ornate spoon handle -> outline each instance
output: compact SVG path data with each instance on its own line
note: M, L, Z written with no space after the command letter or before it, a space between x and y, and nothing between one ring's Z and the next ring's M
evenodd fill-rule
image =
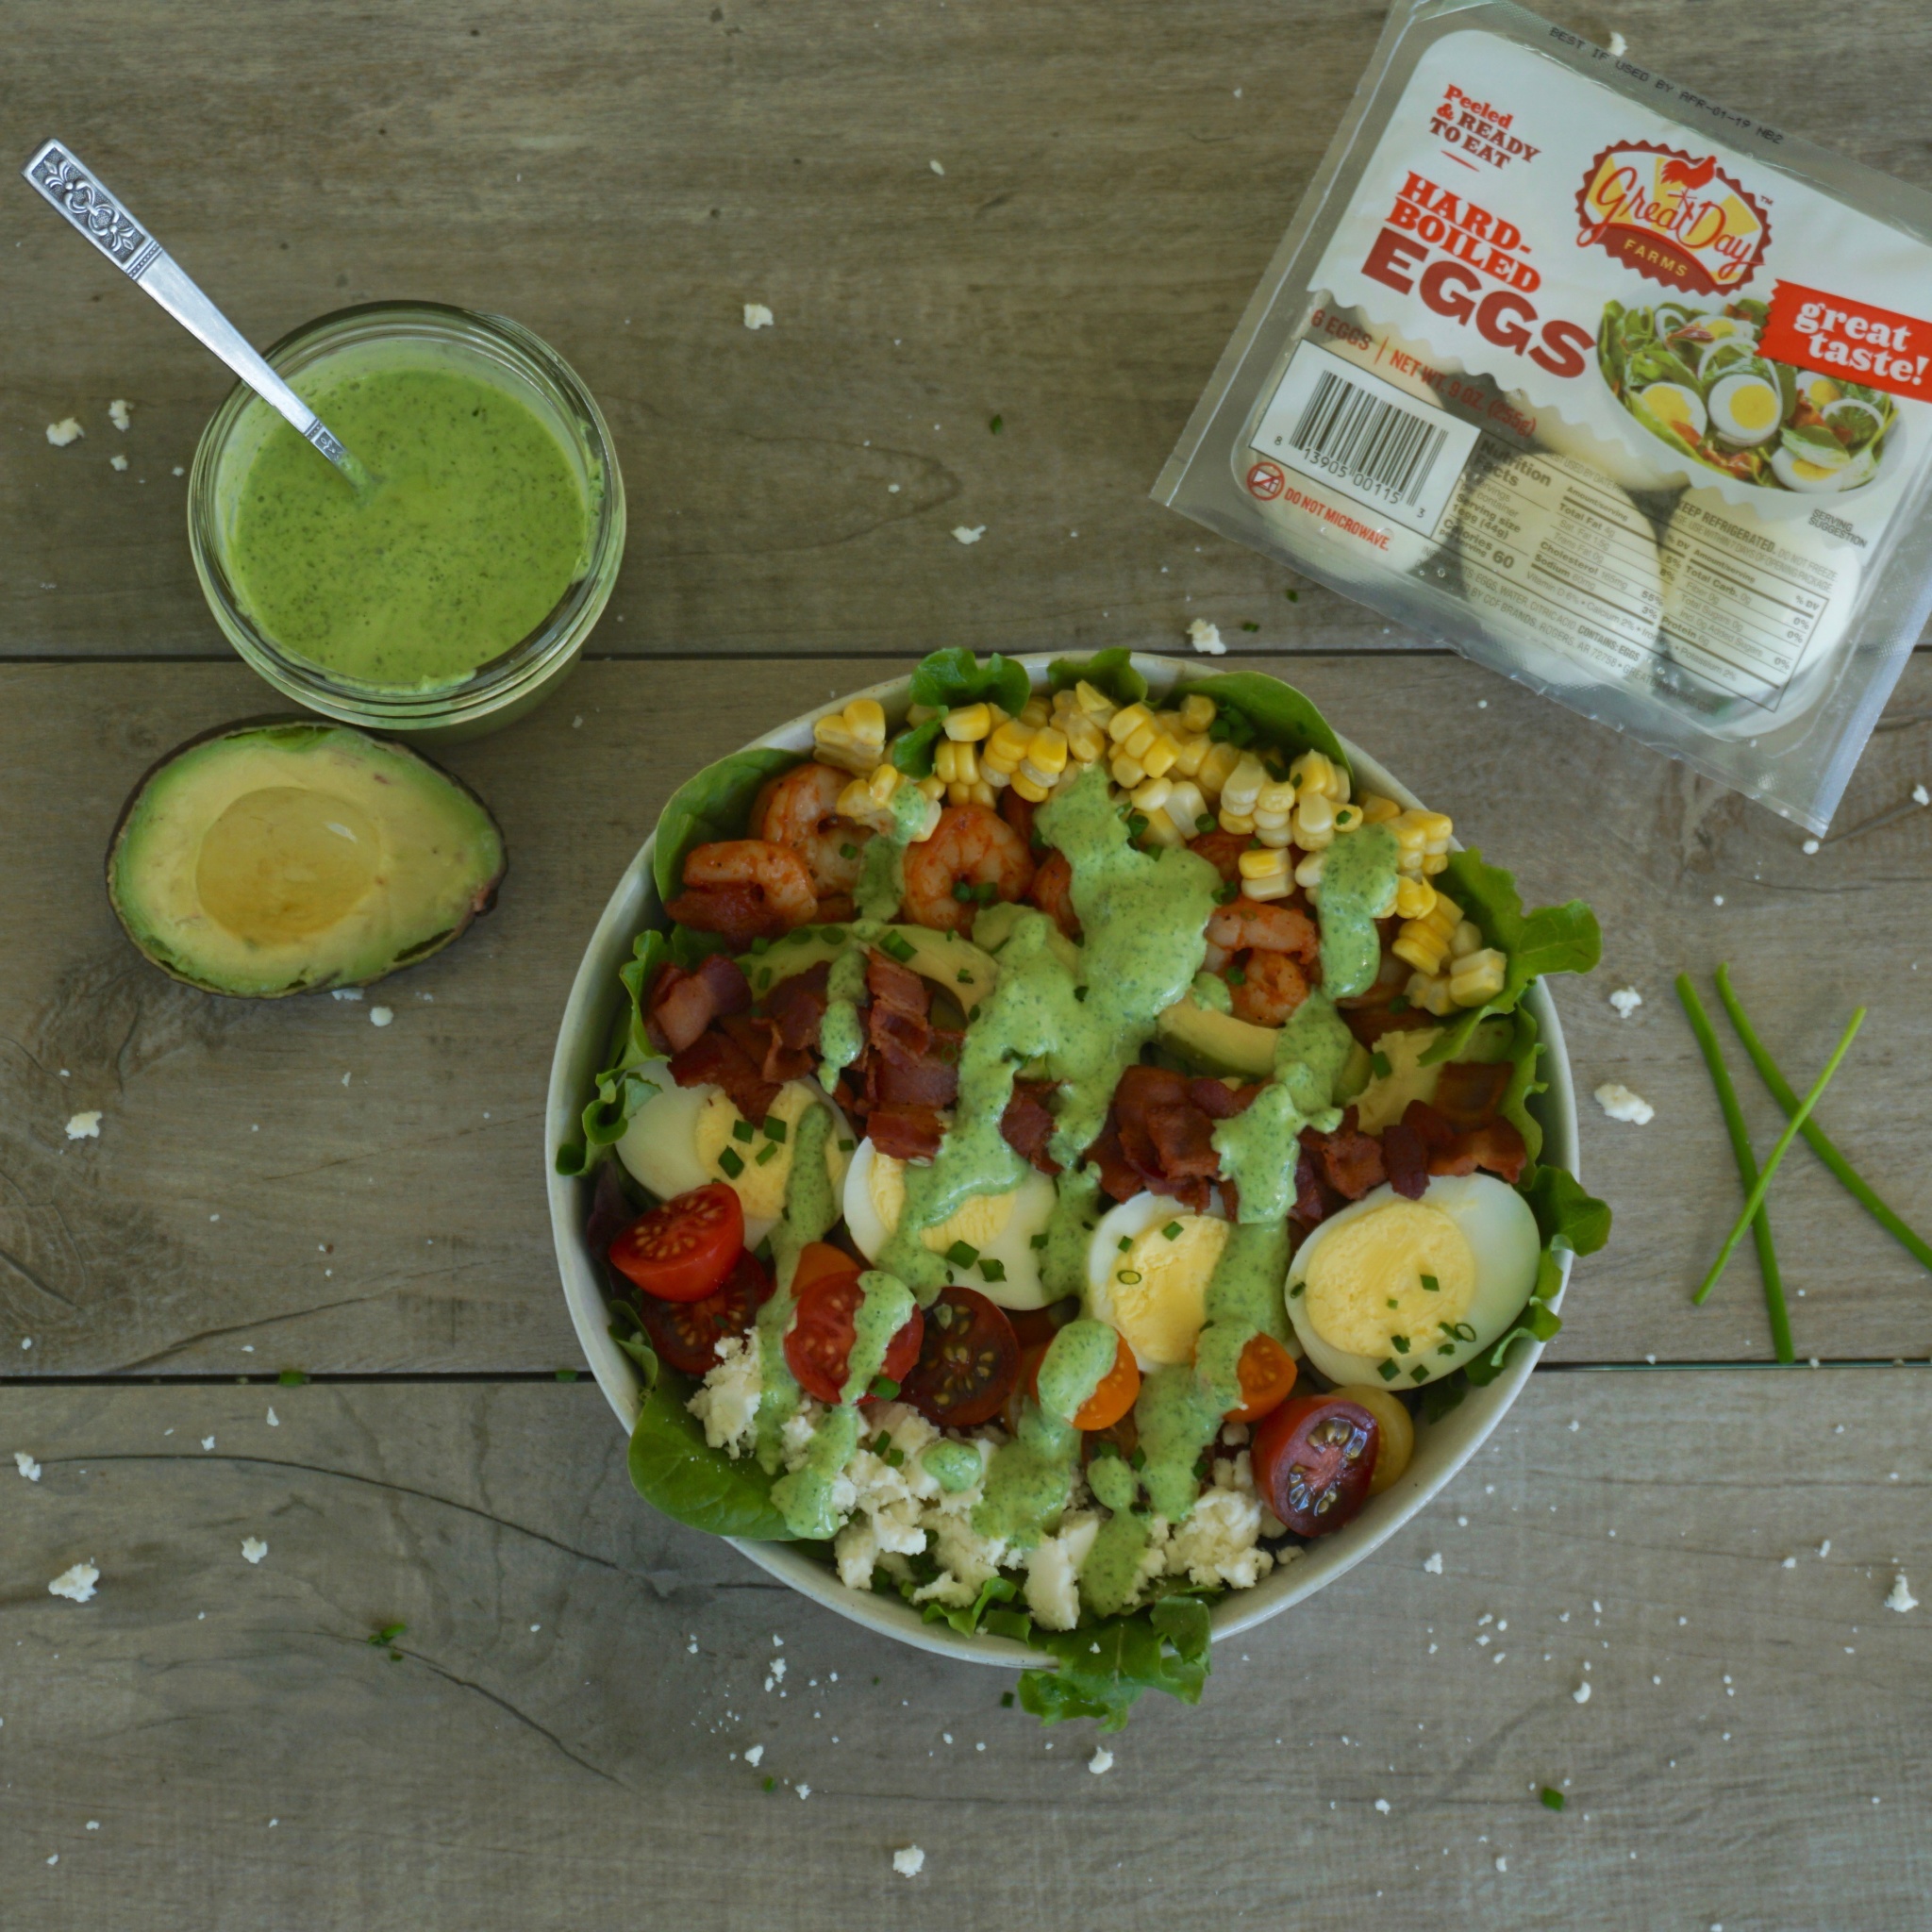
M64 144L51 140L41 147L23 170L25 178L67 222L267 402L359 489L370 487L367 471L243 337L116 196Z

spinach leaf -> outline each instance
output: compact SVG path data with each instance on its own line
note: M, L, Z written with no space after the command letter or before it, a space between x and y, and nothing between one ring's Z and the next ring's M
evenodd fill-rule
M1539 1024L1527 1010L1519 1008L1513 1017L1514 1034L1507 1057L1512 1072L1498 1107L1502 1117L1514 1124L1524 1139L1533 1172L1541 1154L1543 1139L1542 1125L1529 1110L1528 1103L1533 1096L1547 1091L1547 1082L1535 1078L1541 1050Z
M943 729L944 720L942 715L926 720L922 724L895 736L891 742L890 758L894 767L906 775L918 779L929 776L933 770L937 742Z
M1611 1210L1606 1203L1589 1194L1575 1178L1559 1166L1541 1166L1524 1190L1546 1243L1560 1242L1579 1257L1597 1252L1607 1244L1611 1227Z
M1022 1707L1049 1724L1072 1718L1096 1717L1104 1733L1124 1728L1131 1707L1146 1689L1159 1690L1192 1705L1198 1702L1208 1672L1209 1619L1208 1605L1189 1596L1167 1596L1136 1612L1073 1631L1041 1631L1027 1618L1024 1633L1007 1626L1010 1612L993 1611L986 1620L987 1627L1009 1635L1023 1635L1030 1645L1058 1658L1058 1670L1028 1670L1020 1675L1019 1697Z
M949 708L989 699L1015 716L1030 697L1030 680L1024 666L995 652L981 663L969 649L957 646L934 652L922 660L911 675L908 694L913 704Z
M762 1541L792 1540L770 1495L772 1479L753 1457L734 1461L706 1442L703 1427L684 1406L691 1388L684 1377L659 1369L653 1378L629 1444L628 1468L633 1487L641 1497L663 1513L693 1528L713 1534Z
M1122 708L1147 697L1148 682L1132 664L1130 650L1116 647L1104 650L1086 659L1055 658L1049 668L1049 690L1055 693L1084 680L1105 693Z
M620 969L619 977L628 996L628 1008L619 1011L609 1050L610 1064L596 1076L595 1095L582 1111L582 1143L567 1143L556 1153L557 1172L569 1177L582 1174L593 1168L608 1146L623 1137L631 1115L666 1084L663 1056L652 1045L645 1033L642 1002L644 990L673 951L662 933L648 929L634 941L634 957Z
M1425 1065L1457 1058L1483 1018L1514 1012L1528 984L1544 974L1568 971L1588 972L1597 964L1601 951L1601 931L1592 910L1580 900L1524 912L1510 873L1484 864L1479 849L1451 853L1446 869L1436 883L1482 932L1486 941L1508 955L1503 991L1482 1008L1467 1009L1420 1058Z
M757 792L766 780L801 762L800 754L769 747L756 747L733 754L703 769L675 792L658 819L653 870L659 896L667 902L681 890L684 860L693 846L709 841L741 837Z
M1311 700L1278 678L1257 671L1238 671L1183 682L1174 691L1174 701L1196 692L1212 698L1224 713L1231 713L1265 742L1292 756L1308 749L1324 753L1345 773L1351 768L1335 733ZM1235 742L1247 742L1237 735Z

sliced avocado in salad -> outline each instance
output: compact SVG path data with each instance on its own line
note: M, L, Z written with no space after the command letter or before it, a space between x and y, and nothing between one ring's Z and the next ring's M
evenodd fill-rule
M137 947L166 973L204 991L256 999L370 983L446 945L491 905L506 864L504 839L489 811L470 789L409 748L330 723L288 722L225 728L171 754L143 779L127 805L107 856L108 891L116 915Z
M874 931L862 942L881 946L908 969L944 990L962 1009L970 1013L993 987L998 975L997 963L990 954L972 942L917 925L893 924ZM755 992L762 994L781 981L837 959L856 940L852 926L805 927L760 950L739 956L736 962Z

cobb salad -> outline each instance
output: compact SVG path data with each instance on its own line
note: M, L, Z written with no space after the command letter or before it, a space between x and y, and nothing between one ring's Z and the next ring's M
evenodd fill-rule
M1300 692L1252 671L1185 679L1158 698L1124 650L1041 669L946 650L922 662L903 718L860 696L817 719L811 756L757 746L700 773L665 808L653 859L665 922L638 935L608 1066L559 1168L594 1173L586 1243L608 1263L612 1329L646 1385L629 1463L639 1491L670 1515L711 1532L809 1544L851 1591L894 1593L928 1619L1022 1639L1060 1661L1021 1681L1027 1709L1116 1721L1144 1687L1199 1694L1212 1600L1252 1587L1397 1482L1426 1423L1497 1372L1518 1339L1554 1334L1562 1250L1601 1246L1608 1211L1541 1154L1537 1025L1519 1001L1539 974L1593 966L1600 935L1581 903L1524 913L1509 876L1454 846L1450 819L1358 788L1340 741Z

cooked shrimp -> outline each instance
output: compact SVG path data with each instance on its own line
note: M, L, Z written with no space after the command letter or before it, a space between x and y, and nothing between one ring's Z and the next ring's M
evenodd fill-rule
M1320 942L1316 926L1305 911L1284 903L1257 901L1242 895L1217 908L1207 923L1208 970L1219 972L1232 955L1251 950L1291 956L1307 966L1319 959Z
M753 816L753 828L759 839L789 848L805 859L821 898L848 893L859 879L864 848L874 832L837 814L837 802L850 775L824 763L808 760L769 783L761 791Z
M1310 991L1309 980L1301 964L1286 952L1255 950L1247 954L1243 966L1230 970L1228 976L1233 1017L1262 1026L1280 1026L1300 1007Z
M904 858L904 916L914 923L936 929L968 933L978 906L999 899L1010 902L1023 899L1034 880L1035 867L1024 839L994 810L977 804L943 808L931 839L908 846Z
M819 901L805 859L790 848L763 840L737 840L696 846L686 857L683 874L684 890L664 908L675 921L693 928L719 933L737 947L761 937L773 938L815 919Z
M1066 937L1077 942L1082 939L1082 928L1071 899L1072 867L1063 853L1053 849L1040 863L1027 896L1031 904L1051 916Z
M1240 854L1256 843L1251 835L1230 832L1218 828L1189 841L1188 849L1206 859L1214 867L1225 883L1238 883L1240 878L1238 861Z

